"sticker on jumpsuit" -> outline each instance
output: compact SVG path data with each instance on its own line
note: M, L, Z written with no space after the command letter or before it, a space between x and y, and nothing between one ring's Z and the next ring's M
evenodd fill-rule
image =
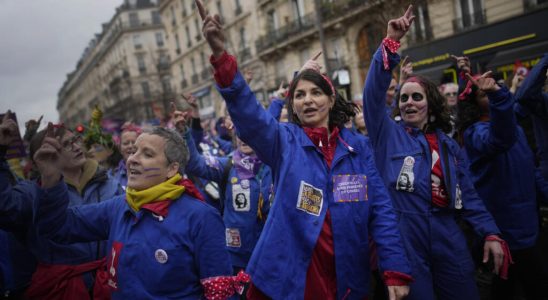
M234 210L237 212L246 212L250 211L250 190L248 187L247 189L238 184L234 184L236 185L232 185L232 194L233 202L232 200Z
M301 181L298 197L297 208L298 209L313 215L319 216L323 205L323 193L321 189L316 188L310 184L303 181Z
M406 156L397 180L396 186L396 190L398 190L410 192L414 192L414 177L413 168L415 163L415 159L411 156Z
M361 174L357 174L355 175L339 175L333 176L333 190L334 198L336 202L350 202L367 201L367 179L365 175Z
M241 247L241 241L239 229L235 228L226 228L225 234L226 240L226 245L229 247Z

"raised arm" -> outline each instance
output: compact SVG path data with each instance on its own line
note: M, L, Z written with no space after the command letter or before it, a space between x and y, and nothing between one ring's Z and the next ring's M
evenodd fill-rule
M547 79L548 61L548 52L543 57L529 73L518 90L515 96L516 101L530 109L532 113L544 119L548 119L548 94L543 92L542 90Z
M465 139L471 143L467 145L484 155L490 155L499 153L507 150L514 145L517 140L518 130L518 125L513 106L514 103L512 94L506 88L502 88L497 85L494 79L490 77L490 71L475 79L468 74L466 76L480 89L486 93L489 100L489 112L490 120L488 128L484 128L478 127L475 132L465 131L465 135L474 134L471 138Z
M259 104L242 75L238 72L235 58L226 52L224 46L224 42L225 38L219 16L217 15L212 16L207 13L201 1L196 0L196 4L203 22L202 32L212 51L211 62L215 70L214 76L217 83L217 87L226 102L228 110L240 138L254 149L260 159L272 167L277 164L283 144L280 136L283 131L275 118L274 118Z
M385 137L396 124L386 115L386 92L390 84L392 76L392 69L398 64L400 59L396 51L399 46L399 41L409 29L415 17L412 12L412 6L410 5L404 15L397 19L389 20L387 28L387 35L379 48L374 55L370 65L364 88L363 97L363 112L369 136L374 147L378 148L380 143L385 140Z
M185 168L185 173L217 182L221 182L225 165L228 163L228 158L223 158L211 156L206 159L203 155L199 154L193 139L188 131L183 136L187 143L189 150L190 157L188 162Z

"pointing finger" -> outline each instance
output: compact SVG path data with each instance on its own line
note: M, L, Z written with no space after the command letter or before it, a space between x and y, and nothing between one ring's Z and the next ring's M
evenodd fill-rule
M201 0L195 0L196 5L198 9L201 19L204 20L206 18L207 14L205 9Z
M485 78L491 77L492 73L492 71L487 71L486 73L482 74L483 75L480 77Z
M413 5L410 4L407 9L404 15L404 16L406 19L410 19L413 15Z
M465 75L469 81L473 83L473 84L477 86L479 85L477 81L468 73L465 73Z
M54 128L52 123L50 122L49 121L46 132L46 137L50 137L53 138L55 137L54 132Z
M322 51L320 51L314 55L312 59L313 60L315 61L322 53Z

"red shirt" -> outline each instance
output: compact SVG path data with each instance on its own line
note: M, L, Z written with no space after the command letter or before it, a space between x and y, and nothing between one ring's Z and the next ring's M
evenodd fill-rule
M432 159L431 179L432 201L433 205L440 207L446 207L450 204L448 202L446 186L445 187L443 173L441 163L441 158L439 154L439 146L437 136L434 132L425 134L427 140L430 147Z

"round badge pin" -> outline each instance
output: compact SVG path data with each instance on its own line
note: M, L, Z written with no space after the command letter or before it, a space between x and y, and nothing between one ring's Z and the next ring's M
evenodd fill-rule
M249 180L245 179L241 181L241 185L243 189L248 189L250 187L250 183Z
M234 184L235 184L239 181L238 180L236 177L232 177L231 179L231 183Z
M165 264L168 260L168 256L166 251L162 249L157 249L155 252L155 257L158 263Z

